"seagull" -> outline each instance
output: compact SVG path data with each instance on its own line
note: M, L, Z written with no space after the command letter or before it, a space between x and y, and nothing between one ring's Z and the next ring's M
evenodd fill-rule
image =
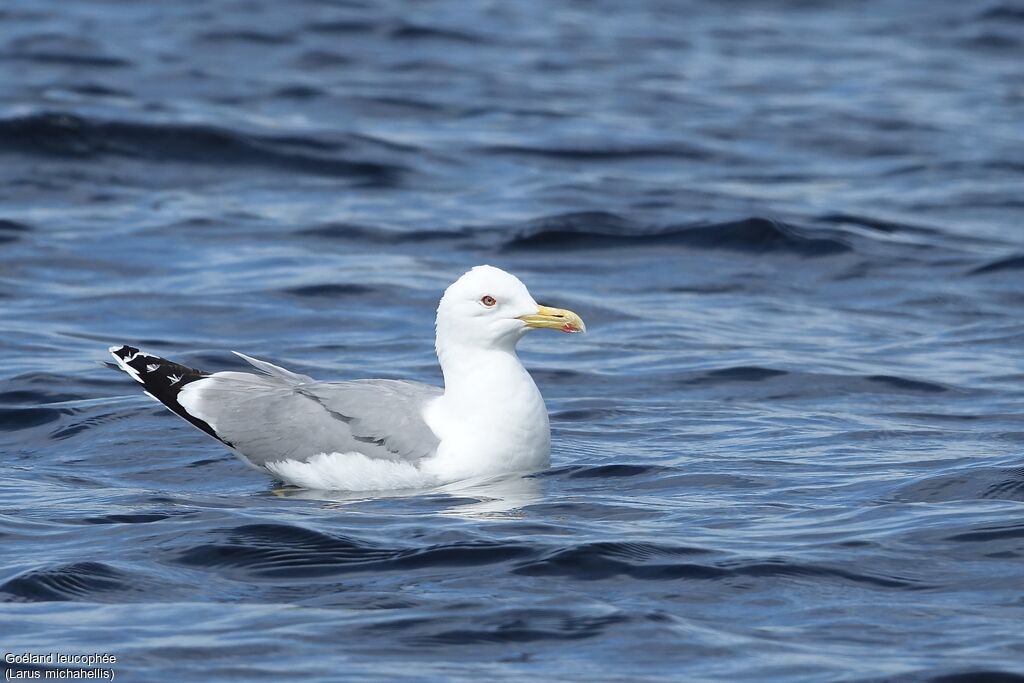
M584 321L572 311L539 305L519 278L491 265L474 266L446 289L437 308L435 348L444 379L444 388L412 381L375 379L326 382L235 352L259 372L207 372L190 368L126 345L109 347L118 367L144 386L146 394L235 452L244 462L288 484L314 490L363 491L427 488L464 480L543 470L549 465L550 431L548 415L540 391L516 354L516 344L531 329L551 329L569 333L585 333Z

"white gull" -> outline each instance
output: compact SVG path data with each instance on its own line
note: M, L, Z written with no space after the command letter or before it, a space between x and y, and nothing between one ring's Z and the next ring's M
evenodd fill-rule
M547 328L573 333L586 331L582 319L571 311L538 305L519 278L492 266L476 266L447 288L437 309L435 347L444 378L444 388L409 381L389 380L320 381L238 353L258 370L259 374L229 371L208 374L127 346L115 346L110 349L119 367L144 386L148 395L236 452L245 462L287 483L309 489L357 491L423 488L472 478L541 470L549 465L550 427L542 396L516 354L516 344L530 329Z

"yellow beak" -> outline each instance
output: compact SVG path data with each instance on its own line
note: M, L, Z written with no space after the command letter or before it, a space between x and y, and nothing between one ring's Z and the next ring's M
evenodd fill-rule
M554 329L569 333L582 333L586 331L586 327L582 319L572 311L544 306L538 306L537 313L524 315L518 318L526 323L527 327L541 329Z

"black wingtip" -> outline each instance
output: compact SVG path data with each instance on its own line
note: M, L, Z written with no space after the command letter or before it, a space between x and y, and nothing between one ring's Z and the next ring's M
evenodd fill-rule
M147 394L199 429L229 446L232 445L219 436L207 422L189 413L177 400L182 389L193 382L208 377L209 373L185 366L127 345L109 347L119 367L144 387Z
M125 360L139 353L139 349L126 345L115 345L108 348L110 353L121 360Z

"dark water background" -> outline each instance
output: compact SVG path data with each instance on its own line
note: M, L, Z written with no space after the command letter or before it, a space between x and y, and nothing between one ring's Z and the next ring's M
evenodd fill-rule
M1024 672L1024 7L1020 2L478 2L5 0L0 9L0 601L0 650L113 653L122 680L898 680L989 680ZM144 396L129 380L98 365L110 343L128 342L208 370L240 367L232 348L326 379L384 376L439 381L431 343L434 304L443 288L469 266L486 261L518 273L539 300L576 309L592 330L585 337L533 334L521 347L552 412L553 468L544 474L470 489L366 500L274 494L272 483Z

